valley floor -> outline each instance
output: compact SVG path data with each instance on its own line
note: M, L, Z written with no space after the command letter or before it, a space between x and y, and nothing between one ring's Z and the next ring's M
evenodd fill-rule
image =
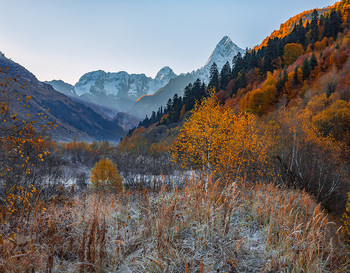
M40 202L35 198L20 210L14 208L12 212L2 212L2 220L0 244L0 272L6 272L345 272L350 269L345 266L345 248L339 240L336 225L329 221L327 214L306 193L282 189L273 185L257 184L252 186L233 184L223 188L218 182L209 184L207 192L203 182L192 178L183 189L165 188L150 192L146 190L126 191L120 194L102 193L87 193L83 195L69 197L57 196L47 203Z

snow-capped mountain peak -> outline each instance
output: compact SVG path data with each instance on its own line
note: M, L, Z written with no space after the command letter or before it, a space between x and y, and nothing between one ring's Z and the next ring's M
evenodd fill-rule
M227 61L231 62L234 56L238 54L238 52L239 52L243 53L243 49L240 48L235 44L232 41L228 36L224 36L217 45L212 53L209 58L205 65L209 67L215 62L219 68L222 68Z
M166 66L162 68L157 74L155 78L155 79L162 80L166 78L172 78L176 76L176 75L170 67Z
M239 53L244 54L244 50L239 47L235 44L232 41L228 36L224 36L216 46L214 50L211 54L205 65L201 68L193 72L194 77L199 79L207 83L209 80L210 72L210 68L215 61L219 71L220 72L222 68L226 63L227 61L231 64L234 57Z
M186 85L198 79L208 83L210 76L210 68L215 61L220 72L227 61L231 64L234 56L240 52L243 54L244 50L235 45L228 36L224 36L216 46L205 65L199 69L195 71L177 76L170 67L166 66L159 70L155 78L148 77L144 74L130 74L124 71L116 72L106 72L102 70L95 71L84 74L69 92L78 97L82 100L99 105L109 109L114 109L118 111L129 111L140 98L145 96L152 103L144 109L137 113L138 116L142 116L152 110L157 110L157 107L163 105L176 93L181 96ZM159 91L163 100L157 100L156 95L150 98L144 95L153 95ZM52 84L60 91L62 84ZM67 92L65 89L60 92Z
M177 76L172 69L166 66L159 71L154 79L143 74L130 74L124 71L116 72L106 72L102 70L85 73L74 86L74 92L80 97L88 101L100 104L107 107L114 107L121 111L125 111L139 98L144 95L152 94L164 86L173 78Z

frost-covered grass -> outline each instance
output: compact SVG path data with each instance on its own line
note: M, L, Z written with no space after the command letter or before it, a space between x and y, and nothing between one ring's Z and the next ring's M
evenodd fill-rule
M16 215L2 214L2 221L0 247L0 269L4 272L24 272L32 270L39 272L284 272L337 272L345 262L342 258L344 249L338 241L335 225L329 222L326 213L304 192L285 190L273 185L259 184L252 186L233 184L223 187L218 182L209 184L208 191L200 180L191 179L183 189L163 187L159 192L130 191L119 194L103 193L92 193L59 202L54 198L48 205L35 200L30 210L22 210ZM344 272L350 269L343 267Z

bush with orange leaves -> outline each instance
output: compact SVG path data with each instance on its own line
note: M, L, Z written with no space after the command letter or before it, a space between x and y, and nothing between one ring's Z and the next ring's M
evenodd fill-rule
M124 188L123 184L122 179L117 169L117 166L109 159L103 158L98 162L96 163L94 167L91 171L90 177L92 186L91 185L92 189L97 190L110 190L119 192L123 190Z

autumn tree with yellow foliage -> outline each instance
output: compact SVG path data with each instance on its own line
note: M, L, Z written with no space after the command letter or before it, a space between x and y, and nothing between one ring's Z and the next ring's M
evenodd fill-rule
M210 176L219 177L225 181L233 181L242 180L259 176L270 176L269 167L269 153L271 152L272 136L268 134L268 129L262 131L258 118L252 114L248 113L235 114L232 108L222 107L219 103L217 98L212 91L210 96L203 99L201 104L196 106L192 113L192 116L187 120L173 144L171 149L173 161L181 163L183 167L191 167L202 171L203 175Z
M91 171L90 176L92 187L92 189L97 190L111 190L119 192L123 190L124 188L123 184L122 179L117 169L117 166L109 159L103 158L98 162L97 162Z
M297 43L287 43L284 48L284 52L283 59L286 66L288 66L295 62L298 58L300 56L304 54L304 51L303 46Z

